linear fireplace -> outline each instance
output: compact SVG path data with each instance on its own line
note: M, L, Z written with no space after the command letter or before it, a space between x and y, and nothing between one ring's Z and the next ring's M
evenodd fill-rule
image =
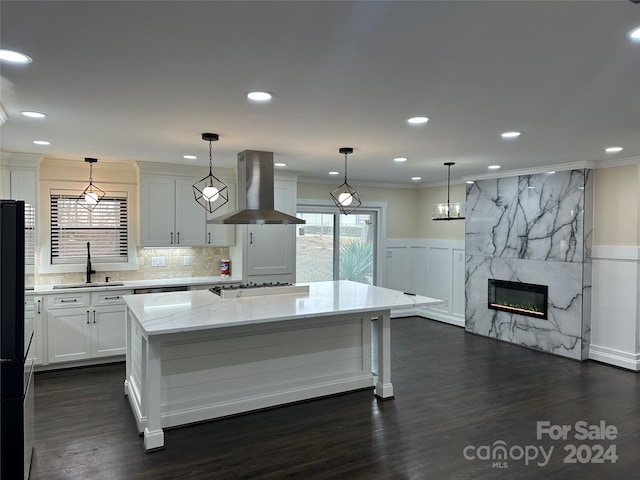
M507 281L492 279L488 279L488 308L537 318L547 319L548 292L548 287L545 285L541 285Z

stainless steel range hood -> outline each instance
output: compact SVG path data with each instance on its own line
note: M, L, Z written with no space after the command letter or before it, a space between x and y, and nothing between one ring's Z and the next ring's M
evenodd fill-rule
M214 224L303 224L306 222L294 216L289 215L274 209L274 176L273 153L260 151L246 150L238 154L238 211L208 220L207 223Z

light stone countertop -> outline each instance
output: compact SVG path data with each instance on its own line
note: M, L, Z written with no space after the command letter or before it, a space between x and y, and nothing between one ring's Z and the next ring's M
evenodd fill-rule
M218 284L242 283L242 278L236 277L223 277L217 276L193 277L150 279L123 281L113 281L114 285L104 285L104 282L95 282L103 284L101 286L66 288L58 288L54 289L52 285L38 285L34 286L33 290L25 290L26 295L73 293L73 292L82 293L94 291L131 290L141 288L150 288L180 286L186 286L190 287L203 285Z
M327 316L339 314L386 310L396 307L424 306L442 304L443 300L417 295L408 295L398 291L349 281L309 282L309 293L296 293L223 299L208 290L163 293L144 295L125 295L124 299L130 310L140 322L147 335L157 335L261 323Z

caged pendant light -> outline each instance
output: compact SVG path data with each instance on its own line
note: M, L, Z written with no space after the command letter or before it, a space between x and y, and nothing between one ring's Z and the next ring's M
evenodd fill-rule
M84 161L90 164L89 185L85 188L76 201L78 205L90 211L92 211L103 198L107 194L101 189L93 184L92 173L92 169L93 163L97 163L97 158L85 158Z
M210 213L212 213L220 208L228 202L228 186L212 174L212 142L219 139L218 134L212 133L202 133L202 139L209 142L209 174L205 177L193 185L193 189L195 200Z
M339 153L344 154L345 162L345 178L344 183L339 186L330 193L331 196L334 202L343 214L347 215L357 209L362 203L358 194L354 188L350 186L347 180L347 156L353 152L353 148L347 147L343 147L339 149Z
M435 204L432 211L432 220L436 221L461 220L465 219L464 214L464 203L450 203L450 172L451 166L456 164L453 162L445 162L444 165L448 167L447 194L447 202Z

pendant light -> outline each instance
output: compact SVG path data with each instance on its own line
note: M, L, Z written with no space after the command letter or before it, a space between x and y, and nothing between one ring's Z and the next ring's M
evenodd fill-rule
M450 172L451 166L456 164L453 162L447 162L443 164L448 167L447 194L447 202L434 205L432 213L432 220L436 221L445 220L445 221L452 220L464 220L464 203L450 203Z
M359 207L362 203L358 194L354 188L347 183L347 156L353 152L353 148L347 147L343 147L339 149L339 153L344 154L345 162L345 166L344 170L345 174L345 178L344 183L339 186L330 193L331 196L334 202L343 214L347 215Z
M209 142L209 174L205 177L193 185L193 189L195 200L210 213L212 213L220 208L228 202L228 186L212 174L212 142L219 139L218 134L212 133L202 133L202 139Z
M84 190L77 199L75 203L92 212L93 210L106 194L103 190L93 184L92 171L93 164L99 161L95 158L85 158L84 161L90 164L89 185Z

